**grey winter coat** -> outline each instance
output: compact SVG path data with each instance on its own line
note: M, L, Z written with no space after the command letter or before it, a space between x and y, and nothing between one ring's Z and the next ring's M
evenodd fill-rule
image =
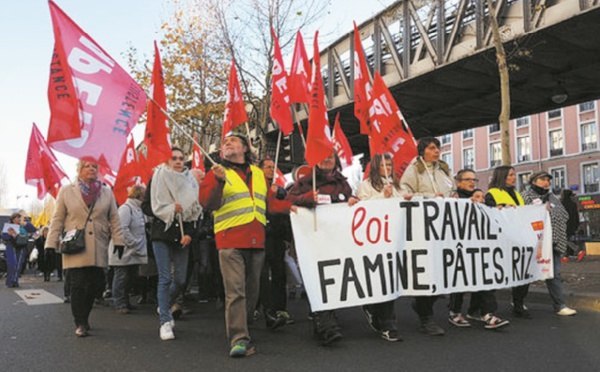
M128 198L124 204L119 207L118 212L122 228L125 248L123 256L120 260L118 256L113 254L109 255L109 266L120 266L145 264L148 262L147 247L147 241L145 231L145 216L141 208L141 200Z

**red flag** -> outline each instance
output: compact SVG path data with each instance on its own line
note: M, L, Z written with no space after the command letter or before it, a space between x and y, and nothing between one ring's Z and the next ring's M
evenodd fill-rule
M340 113L338 113L335 119L334 128L332 138L334 147L340 160L342 164L342 169L352 165L352 160L353 154L347 138L341 128L340 121L339 122Z
M141 183L141 173L136 154L133 138L130 138L130 140L123 155L120 168L113 189L113 193L115 197L117 204L121 205L121 204L125 203L130 188Z
M146 157L141 151L139 154L138 162L141 174L141 179L142 183L148 185L149 181L153 174L153 168L149 166L148 167L148 162Z
M355 116L360 122L360 133L367 135L370 133L369 113L369 99L370 91L372 88L369 71L361 41L360 35L357 28L356 23L354 23L354 112Z
M288 86L288 77L284 67L283 59L279 43L274 30L271 27L271 32L274 39L274 54L272 72L271 104L270 109L272 119L277 122L283 135L289 135L293 130L293 124L290 106L290 102Z
M48 87L48 97L50 109L50 121L48 135L48 142L54 142L77 138L81 137L82 132L80 123L79 114L80 108L70 69L63 65L61 61L67 61L61 40L57 39L52 56L52 60L50 66L50 75Z
M203 158L202 153L199 146L197 145L198 139L196 133L194 136L193 152L192 165L192 169L199 169L205 172L205 170Z
M248 121L248 119L244 103L235 65L235 61L232 60L230 72L228 90L223 123L222 136L223 138L233 130L238 125Z
M393 97L379 73L376 72L373 85L372 95L369 100L370 104L371 121L372 153L381 153L388 152L392 154L396 174L399 179L410 162L417 154L417 148L410 128L404 123L399 109Z
M155 55L151 84L151 92L152 100L148 100L148 110L144 141L147 149L148 166L154 167L168 160L172 155L170 137L170 131L168 125L168 117L161 111L161 107L166 113L167 105L164 83L164 78L160 55L157 45L154 41Z
M289 85L290 103L310 103L310 83L312 76L311 67L304 45L303 39L299 30L297 33L291 69L289 76Z
M81 132L80 138L53 142L49 145L56 150L77 158L89 158L114 171L118 170L121 158L127 144L127 137L145 108L145 95L143 89L88 35L78 26L53 2L49 1L50 10L58 53L56 61L64 70L68 70L77 92L76 97L78 103ZM61 137L61 129L57 128L58 121L53 121L49 130L49 138ZM72 110L74 107L70 104L60 108ZM52 107L51 111L59 115L56 107ZM74 117L75 113L68 111L68 117ZM68 78L68 74L64 74L64 79Z
M61 186L61 180L68 177L61 168L55 156L35 124L33 124L29 145L25 173L25 180L26 184L37 187L38 193L38 197L41 201L49 192L55 199Z
M311 85L311 99L309 112L307 141L305 155L307 163L311 167L315 166L324 159L332 154L334 149L331 137L323 86L320 68L320 56L318 44L318 30L315 34L314 44L313 65L313 73Z
M286 182L285 176L284 175L280 170L278 167L275 172L275 176L274 183L275 184L280 187L285 188Z

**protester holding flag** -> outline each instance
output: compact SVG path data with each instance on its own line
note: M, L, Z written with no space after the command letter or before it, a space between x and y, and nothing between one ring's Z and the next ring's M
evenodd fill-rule
M2 240L5 242L6 248L5 252L7 264L7 269L6 286L10 288L19 287L19 272L25 261L28 253L27 250L27 246L30 233L34 233L37 229L29 222L22 220L22 216L20 212L15 212L10 216L9 221L10 224L19 225L18 230L10 227L7 232L2 232Z
M122 258L118 259L113 256L109 256L109 263L114 269L114 275L112 289L114 304L117 313L124 314L128 314L132 308L132 306L129 301L129 290L137 277L138 267L148 262L147 247L147 243L145 231L145 217L141 207L146 188L140 185L131 187L126 202L119 207L118 211L123 233L124 242L127 248Z
M180 148L172 147L172 156L167 162L157 167L148 185L142 205L142 209L147 216L153 217L151 231L151 239L159 277L157 294L159 307L159 320L160 324L159 335L162 340L170 340L175 338L173 331L174 319L181 315L181 308L174 301L185 288L186 275L189 256L189 248L194 232L194 226L203 210L198 201L199 186L191 172L184 166L185 158L184 152Z
M550 191L552 175L544 171L533 173L529 180L530 186L529 190L524 191L522 195L526 205L535 205L546 204L548 211L549 209L552 228L553 246L553 278L546 280L547 288L553 303L553 307L557 315L562 316L571 316L577 314L577 311L566 306L562 289L562 279L560 274L561 264L561 257L567 253L567 237L566 233L569 214L560 201L561 200Z
M357 193L360 200L379 199L397 197L403 197L410 200L411 195L401 188L399 181L396 176L391 155L387 153L383 154L375 154L371 160L370 165L370 171L367 179L360 184ZM392 342L401 340L397 330L396 315L394 305L394 300L382 303L363 306L363 311L370 326L374 331L378 332L383 339Z
M482 321L485 329L495 329L509 325L509 321L500 318L494 315L497 308L497 302L494 290L482 291L472 293L470 297L470 305L467 314L467 318L475 320ZM456 173L455 179L457 187L455 196L458 198L469 199L473 202L479 202L476 195L477 192L482 193L480 189L476 189L478 180L474 171L470 169L463 169ZM462 309L464 292L450 293L449 308L449 322L458 327L470 327L471 325L468 321L462 314Z
M401 179L401 186L414 196L435 197L449 197L453 194L454 184L448 165L440 159L440 144L439 140L433 137L425 137L420 140L417 147L418 154L413 160L407 168ZM438 325L433 321L433 306L438 296L421 296L414 299L413 308L418 315L421 323L420 330L421 331L430 335L442 335L446 332Z
M351 206L358 202L358 198L353 196L352 190L345 177L341 172L341 164L334 151L328 156L316 165L316 181L313 188L313 179L312 175L307 175L299 179L291 188L286 199L290 201L295 205L309 208L313 208L320 204L347 203ZM312 313L313 318L314 332L318 342L322 345L326 345L341 339L342 335L339 327L337 323L337 319L333 310L326 310Z
M485 201L486 205L494 207L502 208L507 206L511 207L522 206L525 204L521 195L515 188L517 179L515 171L512 166L504 165L494 169L491 180L488 187L488 191L485 197ZM523 302L528 292L529 284L524 285L518 286L512 288L513 310L513 314L518 317L527 319L531 319L531 315Z
M109 187L102 184L98 177L98 163L81 159L77 165L78 181L64 187L59 191L55 211L50 224L50 231L47 238L45 249L53 253L60 245L60 240L64 233L85 227L85 249L81 252L73 254L63 254L63 267L68 270L68 277L70 289L71 308L76 327L75 333L77 337L86 337L90 328L89 323L89 316L93 306L95 298L102 294L104 287L104 269L108 267L109 243L112 237L114 245L113 254L118 254L120 258L124 251L122 231L118 215L116 203L112 192Z
M265 176L261 169L251 164L253 157L247 138L239 133L233 133L223 139L221 147L222 164L214 166L207 174L200 190L200 201L204 208L213 211L216 243L219 253L220 265L224 283L226 299L225 312L227 337L230 342L230 357L242 357L251 355L256 351L248 332L247 313L253 310L257 301L261 271L264 260L266 213L288 213L292 208L291 203L276 199L273 191L267 187Z

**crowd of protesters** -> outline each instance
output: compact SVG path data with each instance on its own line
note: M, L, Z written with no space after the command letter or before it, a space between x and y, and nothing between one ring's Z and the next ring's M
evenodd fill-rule
M552 222L554 277L546 282L555 312L562 317L578 313L565 305L560 278L561 257L571 253L570 238L576 229L577 210L573 211L569 195L563 195L562 202L550 191L551 175L543 170L531 176L528 189L521 194L517 191L514 167L502 166L495 168L487 193L479 189L476 172L465 168L454 175L440 156L440 142L433 137L421 139L417 147L418 155L408 166L401 179L397 177L390 154L374 155L365 178L355 193L342 173L339 160L334 152L316 166L315 174L302 177L286 189L275 184L275 165L271 158L256 162L246 136L233 134L223 139L219 163L206 173L185 167L185 154L180 148L172 147L172 157L156 169L147 187L137 186L130 189L127 201L118 208L111 190L99 180L98 164L84 160L79 161L77 181L60 189L55 212L48 227L38 230L18 212L10 216L10 223L20 226L18 231L12 228L1 235L6 247L6 287L19 287L18 279L27 259L27 243L35 233L39 270L47 282L55 269L61 281L65 270L65 302L70 302L77 337L86 337L90 332L89 316L95 300L112 296L117 314L128 314L137 307L129 301L131 292L139 294L138 304L157 305L159 336L161 340L175 339L175 321L186 312L184 296L196 278L199 302L215 301L217 308L225 308L225 330L231 357L252 355L256 349L248 329L248 323L263 317L267 327L273 330L295 322L287 310L286 270L295 270L293 239L288 215L298 207L313 208L322 203L346 203L350 206L371 199L427 197L461 198L499 208L515 208L529 204L545 204ZM471 327L477 321L487 330L508 326L510 322L495 315L497 304L494 290L471 292L468 309L463 313L463 292L449 295L448 322L455 327ZM396 319L395 300L362 307L369 326L386 341L401 341ZM334 310L312 312L308 304L317 342L324 346L343 338ZM438 337L446 332L434 319L433 306L439 296L420 296L413 299L412 306L420 321L420 331ZM79 230L84 232L85 250L75 254L61 254L61 240L65 232ZM529 284L512 288L512 312L515 317L532 318L525 303Z

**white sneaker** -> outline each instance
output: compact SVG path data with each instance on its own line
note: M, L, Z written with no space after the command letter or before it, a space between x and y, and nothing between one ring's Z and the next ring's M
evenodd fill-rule
M173 332L172 327L170 322L165 322L167 323L162 324L160 328L160 336L161 340L171 340L175 338L175 336Z
M556 312L557 315L562 316L569 316L576 315L577 313L577 311L568 307L564 306L560 311Z

